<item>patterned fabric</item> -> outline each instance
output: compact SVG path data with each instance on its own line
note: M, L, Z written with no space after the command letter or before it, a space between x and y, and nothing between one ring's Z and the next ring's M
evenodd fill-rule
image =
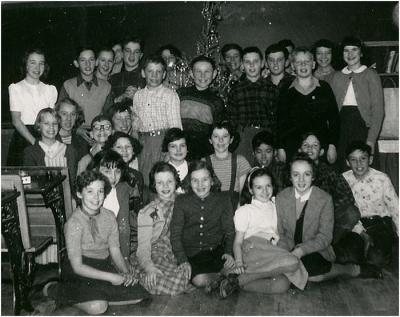
M141 88L145 87L145 81L141 74L141 69L137 68L131 71L127 71L124 69L120 72L112 75L109 80L112 87L112 90L115 97L118 97L123 94L128 86L132 86L134 87Z
M342 175L337 173L331 166L324 162L320 162L316 167L316 176L313 184L329 193L332 197L335 209L345 206L354 205L355 201L351 189L349 185Z
M57 141L53 144L49 146L42 142L43 141L38 141L39 145L45 153L44 162L45 160L45 166L52 167L67 167L67 159L65 156L66 151L67 147L64 143Z
M140 90L134 95L133 104L133 111L138 116L140 121L139 128L139 132L150 132L156 130L161 130L168 129L173 127L182 128L180 112L180 103L179 98L176 92L161 85L159 87L152 89L145 88Z
M399 223L399 202L398 197L388 176L384 173L376 170L370 167L368 173L360 180L356 178L352 170L342 173L348 183L352 191L358 208L361 214L361 218L365 217L378 216L383 217L388 216L392 218L398 233ZM359 224L358 226L363 226Z
M169 228L172 216L172 212L174 201L163 201L158 198L140 211L138 219L138 233L139 243L137 256L131 256L131 261L134 272L138 275L141 285L152 294L157 295L176 295L184 292L190 287L189 280L185 278L183 271L178 269L177 262L172 251ZM150 288L145 282L146 273L145 269L150 266L154 266L163 272L162 276L158 275L156 285Z
M251 125L257 125L263 127L273 133L276 123L276 104L272 100L274 99L275 89L271 85L267 85L266 81L261 78L257 81L253 83L246 78L235 85L229 95L227 113L229 119L234 123L243 127Z

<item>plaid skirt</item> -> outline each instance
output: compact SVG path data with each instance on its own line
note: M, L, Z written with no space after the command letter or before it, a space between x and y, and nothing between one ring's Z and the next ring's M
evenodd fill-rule
M150 293L154 295L177 295L183 293L191 288L190 280L185 278L183 270L179 270L176 259L173 254L171 245L168 238L166 236L164 239L160 239L151 245L151 259L154 264L159 270L163 272L162 276L157 276L156 286L150 288L145 282L146 271L140 265L135 254L131 255L131 264L135 274L138 278L141 285Z

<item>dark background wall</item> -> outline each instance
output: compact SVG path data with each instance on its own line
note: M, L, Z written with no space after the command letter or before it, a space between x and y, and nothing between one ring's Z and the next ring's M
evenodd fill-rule
M10 121L8 101L8 85L19 80L19 67L21 58L26 48L34 46L43 46L47 52L47 59L52 69L47 82L54 84L59 89L63 81L76 73L72 64L76 46L87 43L97 46L130 34L137 34L145 39L145 53L150 53L163 44L173 43L190 57L195 56L196 42L204 22L201 12L203 2L190 2L56 2L2 3L2 123ZM236 42L243 46L258 45L263 51L271 43L284 38L290 38L298 45L310 45L319 38L326 38L338 42L346 35L354 34L366 41L389 40L398 40L398 28L393 24L392 15L395 2L260 2L225 2L222 6L222 20L218 27L221 46L228 42Z

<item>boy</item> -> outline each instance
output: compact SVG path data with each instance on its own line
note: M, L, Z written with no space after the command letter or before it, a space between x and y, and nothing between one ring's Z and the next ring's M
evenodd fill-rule
M133 112L138 118L139 126L138 124L139 139L144 147L139 157L139 170L143 175L147 186L149 183L149 173L154 163L161 160L161 145L167 129L175 127L182 129L179 98L176 92L162 85L162 83L166 75L166 66L164 60L159 56L151 56L146 59L142 74L146 81L146 87L136 92L133 99Z
M288 63L290 64L289 58L289 54L288 50L284 47L278 44L273 44L266 48L265 55L266 67L268 68L269 74L266 78L267 82L272 84L278 88L278 92L286 88L291 84L295 77L286 72L285 71L285 67Z
M234 86L228 97L228 106L227 110L229 119L239 128L240 138L240 142L236 152L244 156L249 162L252 158L252 154L251 141L254 135L262 129L269 130L274 136L275 132L274 130L276 119L276 112L271 101L273 98L273 89L267 85L261 76L261 70L264 65L263 57L261 51L256 47L248 47L243 50L243 59L242 64L246 75L245 79Z
M234 81L238 81L239 79L243 79L243 72L241 69L242 60L243 52L242 48L237 44L233 43L229 43L231 44L226 44L222 47L221 52L223 58L225 63L225 65L230 74L232 74L233 78Z
M275 160L274 149L274 139L272 134L267 131L261 131L255 135L252 140L252 144L254 159L253 166L264 167L269 169L273 177L274 177L276 193L280 192L283 189L291 185L290 181L288 177L289 173L284 163L282 163Z
M295 75L295 73L291 65L293 58L292 52L294 51L295 47L294 42L289 39L283 39L278 42L278 46L279 45L286 48L289 54L288 58L288 62L289 63L285 64L285 70L288 74Z
M125 100L125 101L118 103L113 104L107 111L107 116L111 119L113 127L114 132L118 131L123 132L130 135L134 132L132 128L132 114L131 103L129 100Z
M134 37L135 38L128 38L123 41L122 45L123 49L123 53L124 69L120 72L111 76L110 81L115 98L114 102L119 102L126 98L132 100L135 93L139 88L143 88L145 83L143 79L139 68L139 64L141 59L143 55L143 45L142 41L138 38Z
M213 123L222 120L224 109L223 101L210 88L211 83L216 78L217 73L214 60L205 56L198 56L191 61L190 66L190 75L193 79L194 85L190 87L182 87L177 92L180 98L180 107L183 130L186 132L189 151L188 156L188 160L199 159L211 154L213 150L208 141L209 131Z
M121 72L123 65L123 55L122 46L120 42L114 42L112 46L112 49L114 53L114 64L112 70L111 75L116 74Z
M309 49L305 47L300 47L294 50L292 66L294 67L297 76L288 89L279 97L279 104L277 108L278 130L278 157L281 162L288 160L297 152L300 144L302 135L308 131L312 130L318 133L322 136L328 145L327 154L327 159L330 164L334 163L336 159L336 147L339 136L340 119L335 97L329 84L323 81L318 81L312 74L315 64L313 55Z
M67 80L63 84L58 97L58 101L68 98L72 99L80 105L84 111L85 123L84 127L88 127L95 116L102 112L102 109L108 108L112 103L111 85L107 81L97 78L94 74L96 60L94 50L89 47L82 47L77 50L76 58L73 63L75 67L79 69L79 73L77 76Z
M96 63L96 72L95 74L98 79L102 79L108 81L111 72L113 68L114 60L114 51L109 47L103 47L98 51Z
M355 200L361 214L361 221L354 227L353 231L364 235L364 240L370 242L367 254L367 262L380 267L390 262L396 234L398 237L399 205L398 197L388 176L384 173L369 167L372 162L371 147L364 142L360 141L354 141L347 147L346 151L347 163L351 170L344 172L343 175L352 190Z

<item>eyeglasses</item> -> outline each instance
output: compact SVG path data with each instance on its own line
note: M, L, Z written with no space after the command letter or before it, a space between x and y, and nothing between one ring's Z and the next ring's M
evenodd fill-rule
M97 125L93 126L93 129L97 131L101 131L102 129L106 131L107 131L111 130L112 126L110 124L107 124L103 125Z
M297 66L306 65L307 65L307 66L312 64L312 61L308 60L306 61L297 61L293 63Z

